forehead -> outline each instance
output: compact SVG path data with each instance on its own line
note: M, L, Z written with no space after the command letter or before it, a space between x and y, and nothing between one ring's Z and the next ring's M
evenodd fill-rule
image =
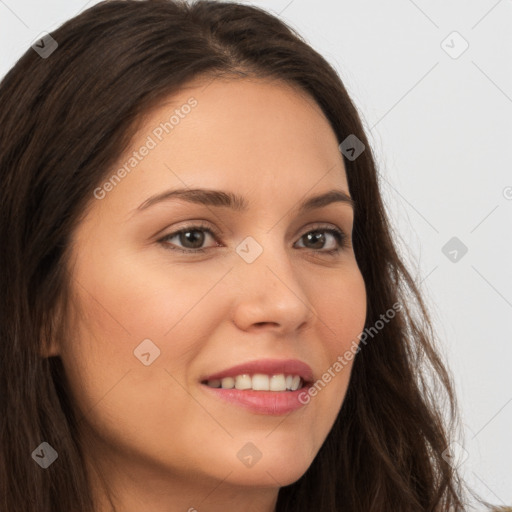
M170 187L204 187L235 190L243 195L259 194L260 200L272 198L276 200L292 195L297 200L308 193L317 193L335 187L348 191L343 159L338 149L338 141L326 117L313 99L298 88L284 82L244 78L228 79L212 78L193 81L165 100L146 115L128 150L119 160L116 168L125 167L127 177L115 187L118 197L124 194L123 202L131 207L137 207L146 196L161 192ZM135 161L134 152L142 153L142 148L149 148Z

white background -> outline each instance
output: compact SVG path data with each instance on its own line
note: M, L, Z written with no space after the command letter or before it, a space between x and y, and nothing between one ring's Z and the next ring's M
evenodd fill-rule
M512 178L512 0L430 1L423 0L361 1L262 0L250 2L281 16L336 68L358 108L377 158L384 197L401 240L401 249L412 272L426 294L442 344L440 348L454 376L462 413L467 455L461 466L467 481L481 496L498 505L512 504L512 379L509 367L512 361ZM0 76L4 75L42 31L50 32L97 0L0 0ZM454 263L441 250L452 237L457 237L469 250ZM458 32L470 47L458 56L465 42L451 32Z

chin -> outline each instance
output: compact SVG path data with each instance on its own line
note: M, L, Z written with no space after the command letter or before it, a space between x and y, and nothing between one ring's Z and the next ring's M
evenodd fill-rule
M248 470L237 468L230 474L226 481L232 484L247 487L276 488L287 486L292 484L301 478L307 470L308 466L294 467L290 467L285 470L282 467L269 464L258 468L254 467Z
M269 487L280 487L289 485L300 479L308 469L312 462L311 457L306 458L297 457L296 451L293 456L287 457L280 453L262 454L261 458L251 466L245 466L244 464L236 465L228 479L233 483L243 485Z

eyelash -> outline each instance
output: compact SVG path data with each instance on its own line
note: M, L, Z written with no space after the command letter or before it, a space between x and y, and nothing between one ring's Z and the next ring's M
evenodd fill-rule
M206 253L211 248L203 249L184 249L177 246L171 247L167 241L168 240L186 232L195 231L204 231L212 235L215 239L219 239L221 235L208 226L201 224L197 225L191 225L169 234L157 241L163 244L165 249L172 250L184 253ZM348 247L348 242L346 234L338 228L334 228L323 226L318 226L305 232L299 239L299 240L309 233L318 232L329 233L335 237L338 246L334 249L326 250L316 250L312 249L312 251L334 256L338 255L341 250Z

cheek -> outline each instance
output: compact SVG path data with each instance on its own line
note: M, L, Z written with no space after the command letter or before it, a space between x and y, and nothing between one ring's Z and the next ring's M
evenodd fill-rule
M133 282L123 282L123 293L106 280L102 284L103 290L96 286L96 298L82 292L79 298L84 314L75 326L75 337L62 354L63 362L66 369L73 398L79 410L79 420L92 427L95 434L110 446L119 446L141 453L152 453L157 459L163 443L171 443L172 433L180 432L182 418L197 414L197 404L180 383L185 382L188 363L204 338L185 317L165 338L160 333L168 329L185 314L168 307L171 294L161 297L162 302L152 302L150 297L134 293ZM151 362L148 366L143 363L142 351L138 351L139 358L133 353L145 339L144 353L149 353ZM137 316L136 321L132 316L129 324L130 313ZM125 292L127 300L123 302L121 298ZM158 304L165 305L158 310Z
M186 382L188 367L210 336L215 322L227 315L228 311L222 311L218 295L212 289L227 271L218 267L215 272L187 271L177 265L168 265L168 272L162 272L162 262L140 261L112 254L107 258L85 253L74 271L74 303L80 305L80 312L72 329L74 339L65 344L61 354L68 373L71 387L82 414L87 414L89 421L105 421L105 415L121 418L129 433L131 415L135 409L146 425L170 424L173 418L166 418L162 411L175 411L178 402L182 413L190 403L190 398L176 382ZM106 261L117 261L117 265L107 265ZM137 430L137 423L134 418L132 429Z
M315 383L314 390L310 390L310 399L315 402L320 417L329 418L328 429L323 432L326 436L334 421L343 402L350 380L351 373L359 342L359 336L364 328L366 317L366 294L365 283L359 270L355 266L340 273L340 279L330 279L329 284L324 284L323 290L317 285L312 299L318 318L318 337L323 340L323 373Z
M166 255L165 249L155 250L141 257L137 252L120 258L119 263L106 271L94 266L94 275L90 272L86 278L89 282L94 281L95 294L109 310L114 318L129 333L134 341L152 337L165 342L185 325L192 330L189 337L192 337L193 331L200 335L199 331L204 315L210 316L211 309L220 308L217 286L231 267L221 263L172 263L172 258ZM106 318L107 323L113 321Z
M323 286L323 290L317 285L312 301L320 320L318 324L323 333L322 339L327 340L327 346L332 355L344 353L354 340L358 342L358 336L364 328L366 317L366 304L367 298L364 280L358 268L354 267L341 272L339 278L332 278Z

